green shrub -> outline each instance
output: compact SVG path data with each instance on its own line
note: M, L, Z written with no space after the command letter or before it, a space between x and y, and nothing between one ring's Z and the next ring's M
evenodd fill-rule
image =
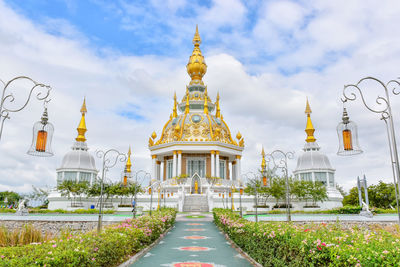
M257 223L248 221L233 213L229 210L219 209L214 209L214 221L221 229L227 233L234 242L258 262L264 266L399 266L400 258L400 229L397 224L394 234L383 229L370 230L356 227L344 230L338 223L297 225L292 223L280 222L269 222Z
M153 216L143 216L136 219L130 219L115 225L108 226L99 234L93 231L73 236L69 234L64 234L58 239L47 241L40 243L33 243L25 246L0 248L0 266L114 266L119 264L126 260L131 256L150 244L166 231L170 227L174 224L176 213L175 209L161 209L163 210L152 212Z

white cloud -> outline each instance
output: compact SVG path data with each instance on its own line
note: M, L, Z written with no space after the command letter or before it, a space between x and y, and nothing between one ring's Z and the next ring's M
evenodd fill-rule
M200 33L204 41L202 51L207 56L208 72L204 78L213 99L220 91L222 112L234 135L239 129L245 138L246 146L242 165L243 171L254 170L260 165L260 149L263 144L267 152L279 148L286 151L293 150L299 155L305 139L305 119L304 110L306 95L310 100L318 142L337 170L337 181L348 188L353 186L357 175L367 174L370 183L375 183L380 179L390 182L392 178L384 125L377 116L366 111L359 101L349 104L350 117L360 125L360 142L365 153L359 157L343 158L336 156L337 147L336 126L341 116L340 94L344 84L352 83L369 74L387 80L398 77L398 64L396 60L400 55L400 39L396 33L398 2L381 3L379 9L374 2L339 3L319 2L297 4L290 2L274 2L257 17L254 28L245 30L243 25L248 19L248 10L239 2L214 1L210 8L203 8L197 17L189 19L176 16L174 12L188 3L169 3L168 23L173 26L174 34L170 39L177 43L191 42L195 20L202 19ZM54 149L56 157L43 159L30 157L25 154L31 140L31 127L40 117L43 107L36 101L32 101L25 110L12 116L6 123L0 146L0 190L30 191L32 184L39 186L55 184L55 170L60 164L63 155L68 152L76 134L76 128L80 118L79 111L83 96L87 98L88 144L92 152L97 148L116 148L124 151L132 144L134 168L149 169L150 161L147 145L148 137L154 129L159 134L172 109L172 97L175 90L180 100L189 80L184 65L192 50L178 51L173 58L153 55L145 56L127 56L111 50L100 58L82 33L66 21L47 21L63 27L55 34L48 33L48 25L38 25L17 14L0 1L0 55L2 59L0 66L0 78L7 80L22 74L53 86L52 101L49 106L50 120L55 124ZM262 52L273 55L270 59L255 63L251 60ZM123 167L119 166L110 173L110 177L118 177ZM393 97L394 114L400 111L399 100ZM136 114L138 119L119 116L122 111ZM210 46L206 45L214 36L218 36L220 41ZM219 32L223 25L233 27L232 32ZM281 75L279 69L294 70L294 74ZM292 171L296 164L294 159L289 165ZM328 57L333 50L339 56ZM22 89L15 93L22 98ZM291 32L290 38L281 32Z

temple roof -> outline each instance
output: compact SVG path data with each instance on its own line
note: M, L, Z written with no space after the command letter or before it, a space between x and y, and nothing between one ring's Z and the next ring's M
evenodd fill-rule
M202 79L208 69L200 49L201 39L196 25L196 31L193 40L194 48L187 65L187 71L191 79L190 83L186 87L186 91L179 104L175 93L174 96L174 102L172 112L169 119L163 128L159 139L157 141L157 135L154 131L149 140L149 147L177 141L204 142L219 142L241 147L244 147L244 138L238 133L237 140L233 140L231 132L221 113L219 92L215 102L209 97L207 88Z

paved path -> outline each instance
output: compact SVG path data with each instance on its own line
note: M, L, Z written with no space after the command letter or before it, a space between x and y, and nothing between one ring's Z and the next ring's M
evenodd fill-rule
M381 214L375 215L371 218L370 218L356 214L352 215L352 214L343 215L335 214L291 214L292 221L327 221L327 222L331 221L335 221L337 220L347 222L398 222L398 214ZM286 221L286 214L264 214L258 216L258 221ZM251 221L255 221L255 215L246 215L245 218Z
M8 221L12 220L19 221L74 221L78 222L82 221L86 222L97 221L98 219L98 214L30 214L26 216L18 216L14 214L10 213L0 214L0 221ZM132 218L131 214L128 215L124 214L103 214L103 221L116 222L123 221L128 218Z
M249 262L238 253L228 242L212 221L212 215L208 214L178 214L176 223L174 227L166 236L162 241L131 266L138 267L160 266L181 267L243 267L252 266ZM185 216L194 216L204 216L204 218L188 218Z

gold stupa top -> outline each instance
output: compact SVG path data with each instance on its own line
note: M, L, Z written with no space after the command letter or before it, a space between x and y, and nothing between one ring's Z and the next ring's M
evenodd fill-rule
M266 163L265 156L264 147L262 147L262 151L261 154L262 156L261 169L263 171L263 175L266 170Z
M207 70L207 66L205 62L204 58L200 49L201 40L200 36L198 32L198 27L196 24L196 31L193 40L194 48L192 54L189 59L189 61L187 65L187 71L191 79L190 85L201 84L199 85L204 85L202 78L206 72Z
M306 142L310 143L316 141L316 139L314 136L315 129L314 128L311 119L310 115L312 112L309 103L308 99L307 98L306 107L305 113L307 114L307 122L305 131L307 134Z
M128 154L127 154L128 156L126 164L126 171L127 173L131 173L131 167L132 165L131 160L131 156L130 158L131 154L131 147L129 147Z
M82 115L80 122L77 129L78 133L78 135L76 139L76 141L80 142L84 142L86 141L85 134L87 130L85 120L85 115L87 112L85 100L85 97L80 111Z
M156 140L156 135L152 134L149 138L149 147L175 142L217 142L232 145L243 149L244 145L244 139L241 134L237 135L237 140L233 139L229 128L222 115L220 107L220 95L218 94L215 102L210 98L207 87L202 80L203 75L206 73L207 67L199 47L201 42L200 36L198 32L198 26L193 39L194 48L187 65L187 70L191 78L190 84L186 86L186 91L180 102L176 102L176 96L174 93L173 109L169 119L165 124L161 132L158 140Z

